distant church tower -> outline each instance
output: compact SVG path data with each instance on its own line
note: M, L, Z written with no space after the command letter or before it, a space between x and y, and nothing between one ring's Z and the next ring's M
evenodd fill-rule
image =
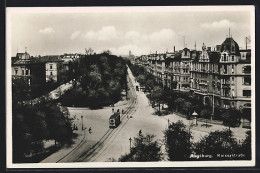
M129 56L131 56L131 51L129 51Z

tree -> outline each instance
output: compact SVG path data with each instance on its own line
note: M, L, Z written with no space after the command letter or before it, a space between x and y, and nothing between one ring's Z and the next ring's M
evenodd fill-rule
M211 111L207 108L205 108L201 110L200 115L200 116L204 118L206 123L206 129L208 127L207 120L208 119L210 118Z
M192 151L191 148L191 141L192 137L190 132L183 123L182 121L177 121L179 122L173 123L169 126L167 130L164 131L164 135L166 151L168 155L170 161L182 161L189 160Z
M111 51L109 50L104 50L102 53L102 54L111 55Z
M56 142L66 142L70 140L72 136L72 130L70 122L63 114L61 111L61 110L58 106L48 103L50 104L43 105L42 104L41 109L45 110L46 114L46 121L48 125L48 128L50 132L50 138L55 140L55 144L56 146Z
M241 121L240 121L241 119L241 115L240 111L234 108L230 108L232 109L228 109L226 112L225 111L223 115L222 113L223 123L224 125L229 127L229 131L230 129L230 127L235 127L240 125Z
M186 101L182 98L177 98L174 102L176 108L176 112L181 111L182 106L185 102Z
M246 138L243 142L241 148L241 153L245 154L245 159L246 159L250 160L252 156L251 141L252 140L251 135L251 130L248 130L246 133Z
M119 158L119 161L123 162L132 161L137 161L141 162L150 161L160 161L162 157L161 146L158 141L154 141L154 137L156 136L148 134L144 136L140 133L137 138L136 136L134 139L133 147L131 149L130 153L123 155Z
M160 113L160 101L162 100L162 96L163 90L161 87L157 86L151 91L150 96L150 97L153 102L157 102L159 107L159 115Z
M13 128L12 132L13 142L13 162L16 163L20 163L24 161L25 155L25 154L30 152L31 144L32 140L32 136L29 132L29 128L24 119L24 115L20 113L19 113L14 110L13 113L13 124L12 128Z
M91 47L87 48L89 49L85 48L85 54L88 55L92 55L94 51Z
M187 116L187 119L190 119L190 113L192 105L191 103L186 101L187 102L184 102L183 106L182 104L182 108L183 114L184 112Z
M194 151L196 155L208 155L214 160L218 160L229 159L231 160L235 158L231 156L233 155L231 154L237 154L239 149L239 146L235 138L233 138L233 133L231 132L227 129L226 129L222 131L218 131L210 132L209 135L204 136L200 141L194 144ZM204 158L200 158L201 160L206 159ZM223 156L225 155L228 155L228 157Z

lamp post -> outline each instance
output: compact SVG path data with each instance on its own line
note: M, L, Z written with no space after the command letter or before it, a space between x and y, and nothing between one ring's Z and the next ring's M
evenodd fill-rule
M82 124L82 130L84 130L83 120L83 116L81 116Z
M132 140L130 136L129 140L130 144L130 153L131 151L131 142Z

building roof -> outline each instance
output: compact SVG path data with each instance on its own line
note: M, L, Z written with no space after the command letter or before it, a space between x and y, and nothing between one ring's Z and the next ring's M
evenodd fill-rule
M230 38L226 38L226 40L221 44L221 48L220 50L221 52L226 51L229 53L237 55L241 54L239 52L239 46L236 42L232 37L228 37Z
M26 65L40 63L42 62L38 60L40 59L34 57L30 57L30 59L19 59L11 64L14 65Z
M63 61L61 60L59 55L49 55L40 57L39 56L39 60L42 62L59 62Z
M198 61L201 53L201 51L193 50L191 52L190 50L191 58L192 60L197 61Z
M18 60L20 58L16 56L17 57L11 57L11 62L12 64Z
M220 52L214 51L208 51L207 54L208 52L209 61L212 63L218 63L221 57Z
M17 52L16 57L19 57L23 55L28 55L30 58L30 55L26 52L24 53L18 53Z

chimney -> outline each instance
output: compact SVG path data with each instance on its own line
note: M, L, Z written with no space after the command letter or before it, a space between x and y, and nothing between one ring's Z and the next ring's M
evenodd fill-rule
M211 47L207 47L207 50L210 51L211 51Z
M156 50L156 54L157 56L157 52Z
M174 47L174 53L175 51L175 45Z

